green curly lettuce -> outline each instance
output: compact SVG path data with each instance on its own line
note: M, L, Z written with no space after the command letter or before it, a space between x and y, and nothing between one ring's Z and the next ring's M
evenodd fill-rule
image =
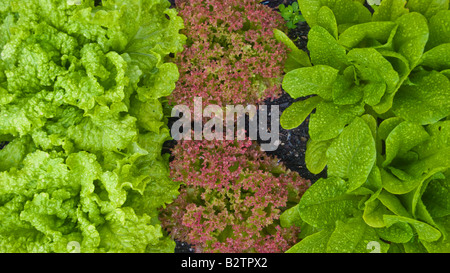
M168 62L170 54L181 52L186 39L180 32L184 23L166 0L104 0L101 5L95 5L93 1L79 1L41 0L19 1L12 0L0 2L0 143L8 143L0 152L0 252L71 252L76 245L80 252L173 252L175 243L164 234L158 219L158 210L177 197L179 185L169 178L168 156L161 154L163 144L170 136L165 113L166 98L172 91L178 78L178 71L175 64Z

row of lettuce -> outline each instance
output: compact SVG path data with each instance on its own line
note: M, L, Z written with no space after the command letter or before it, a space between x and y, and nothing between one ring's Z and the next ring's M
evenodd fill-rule
M383 0L373 15L359 0L298 0L299 7L311 30L308 36L308 54L297 48L285 34L287 28L280 14L254 0L176 0L176 11L167 0L104 0L100 6L91 1L27 1L9 0L0 2L0 143L8 143L0 152L0 252L70 252L75 244L80 252L174 252L175 239L193 244L198 252L370 252L373 246L379 252L450 252L450 120L450 62L449 1ZM288 129L297 127L310 115L306 164L311 173L320 173L327 165L328 177L313 184L287 169L276 159L266 156L253 141L180 141L172 151L174 159L162 153L164 143L171 138L168 123L172 104L193 105L193 97L202 97L204 105L256 104L282 93L281 87L294 98L303 98L283 112L280 125Z
M308 44L310 55L293 48L290 59L297 60L297 65L290 66L283 81L283 88L294 98L314 95L310 98L295 103L282 114L281 125L287 128L297 127L311 112L309 129L310 135L306 153L306 164L313 173L318 173L327 165L328 178L317 181L304 195L297 206L282 214L282 226L302 225L301 241L287 252L450 252L450 54L450 18L449 1L383 0L373 15L357 1L321 1L299 0L302 13L311 27Z
M154 0L132 1L104 1L99 7L92 1L23 1L7 0L0 2L0 142L10 142L0 152L0 252L173 252L175 243L165 235L158 219L159 208L178 196L179 185L169 177L168 155L161 155L162 145L170 136L165 114L168 110L165 98L172 92L179 75L176 65L166 61L169 55L182 51L187 37L179 33L183 26L183 21L166 1Z

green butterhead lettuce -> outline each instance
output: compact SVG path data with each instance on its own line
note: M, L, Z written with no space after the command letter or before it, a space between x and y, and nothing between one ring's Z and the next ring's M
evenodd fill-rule
M161 155L162 145L170 136L164 111L164 97L170 95L178 78L177 66L168 62L168 54L181 52L186 38L179 33L184 23L166 0L116 1L103 0L100 6L94 5L94 1L82 1L79 5L64 1L12 1L0 2L0 142L9 142L0 152L0 252L71 252L76 245L81 252L173 252L174 242L166 237L158 221L158 210L178 195L178 185L169 178L168 157Z

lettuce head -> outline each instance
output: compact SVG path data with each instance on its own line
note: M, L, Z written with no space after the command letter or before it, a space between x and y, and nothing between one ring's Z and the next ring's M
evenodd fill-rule
M181 52L186 39L180 32L184 23L166 0L105 0L99 5L92 0L69 1L63 0L5 0L0 2L0 238L0 252L70 252L75 249L81 252L171 252L175 243L165 236L158 220L158 210L177 196L179 185L169 178L168 156L161 154L163 143L170 138L167 122L167 104L165 99L172 91L179 76L176 65L170 62L170 55Z

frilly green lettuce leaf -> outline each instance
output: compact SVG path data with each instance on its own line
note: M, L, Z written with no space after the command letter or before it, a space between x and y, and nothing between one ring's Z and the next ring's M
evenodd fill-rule
M69 242L74 241L79 243L81 252L146 252L147 247L156 248L163 234L160 226L151 219L160 203L144 210L138 204L150 197L145 194L140 194L142 201L135 203L127 200L127 191L131 190L129 180L120 172L104 172L95 155L86 152L74 153L68 157L65 165L62 158L57 157L38 151L27 156L24 161L25 167L20 170L13 170L1 173L2 182L8 182L8 187L2 184L0 193L3 198L7 196L21 196L21 201L14 206L10 206L10 202L16 202L17 198L4 199L2 203L6 204L0 211L11 216L5 217L5 224L0 230L3 237L7 234L16 238L20 242L24 237L31 241L29 245L22 245L19 252L66 252ZM34 249L33 238L45 235L49 244L42 244L39 249ZM17 252L12 246L2 245L4 252ZM25 232L19 232L21 228Z
M80 149L93 152L98 151L111 151L116 149L120 150L124 149L134 140L137 135L136 125L135 124L137 119L129 115L121 117L120 112L114 113L112 110L105 106L97 106L93 111L86 113L84 117L79 124L73 126L68 129L68 136L77 146Z
M15 139L11 142L4 148L0 150L0 172L9 170L12 168L20 168L23 160L28 153L32 151L33 147L29 142L31 141L26 137L20 138Z

